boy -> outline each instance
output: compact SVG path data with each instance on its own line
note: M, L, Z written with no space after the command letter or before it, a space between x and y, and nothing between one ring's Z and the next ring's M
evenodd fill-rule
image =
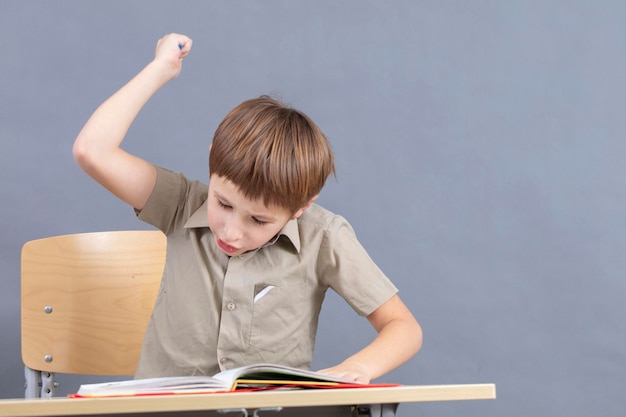
M322 132L307 116L268 97L250 100L233 109L219 126L210 149L208 186L151 164L119 148L133 120L152 95L180 73L183 58L189 54L193 41L184 35L170 34L159 40L153 61L95 111L77 137L72 151L81 168L120 199L133 206L139 218L162 230L167 236L167 259L161 286L144 342L135 378L180 375L211 375L225 369L263 361L308 369L311 363L318 317L326 289L333 288L360 314L366 316L379 335L367 346L339 364L322 372L365 383L404 363L420 349L422 338L420 326L396 294L397 290L369 258L345 220L313 204L330 173L334 172L333 154Z

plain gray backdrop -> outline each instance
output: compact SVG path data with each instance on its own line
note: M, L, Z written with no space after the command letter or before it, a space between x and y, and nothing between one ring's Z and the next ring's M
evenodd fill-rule
M626 408L626 163L626 2L620 1L328 0L318 1L28 1L0 0L0 266L3 287L0 293L0 397L23 397L23 375L20 354L20 250L25 241L52 235L105 230L146 228L132 212L80 171L70 154L73 140L93 110L151 60L157 39L168 32L184 32L195 41L180 77L161 90L143 110L128 135L124 148L154 163L206 181L208 148L215 127L230 109L244 99L273 93L310 115L327 134L336 152L338 175L326 185L320 204L347 217L373 258L400 288L400 295L424 327L424 349L407 364L378 381L418 384L497 383L498 400L402 405L399 416L622 416ZM366 320L355 315L340 298L330 293L321 318L314 369L336 364L375 336ZM60 395L74 391L83 379L62 376Z

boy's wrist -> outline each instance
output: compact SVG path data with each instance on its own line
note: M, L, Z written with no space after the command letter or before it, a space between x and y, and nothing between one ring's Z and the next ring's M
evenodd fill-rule
M160 87L175 78L179 72L171 66L168 62L162 60L154 59L144 68L143 72L147 73L158 83Z
M368 383L372 378L372 370L370 366L366 363L362 361L348 358L339 366L343 367L356 377L355 380L361 382Z

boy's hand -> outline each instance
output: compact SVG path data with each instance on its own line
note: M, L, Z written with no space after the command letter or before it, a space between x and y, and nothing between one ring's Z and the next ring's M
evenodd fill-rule
M172 33L165 36L157 42L154 61L164 63L164 67L170 71L167 78L174 79L179 75L182 68L182 61L190 52L192 45L192 40L188 37L184 35Z
M353 381L357 383L361 383L366 384L370 382L371 378L371 373L366 365L352 361L345 361L338 365L317 371L317 372Z

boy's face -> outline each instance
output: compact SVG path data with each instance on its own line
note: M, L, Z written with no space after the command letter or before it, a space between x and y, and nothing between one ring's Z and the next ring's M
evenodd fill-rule
M212 175L209 183L207 208L209 226L215 237L217 246L226 254L230 256L236 256L258 248L266 243L276 235L292 217L300 217L302 210L293 215L286 209L278 207L266 207L261 200L250 200L241 193L235 184L220 176Z

